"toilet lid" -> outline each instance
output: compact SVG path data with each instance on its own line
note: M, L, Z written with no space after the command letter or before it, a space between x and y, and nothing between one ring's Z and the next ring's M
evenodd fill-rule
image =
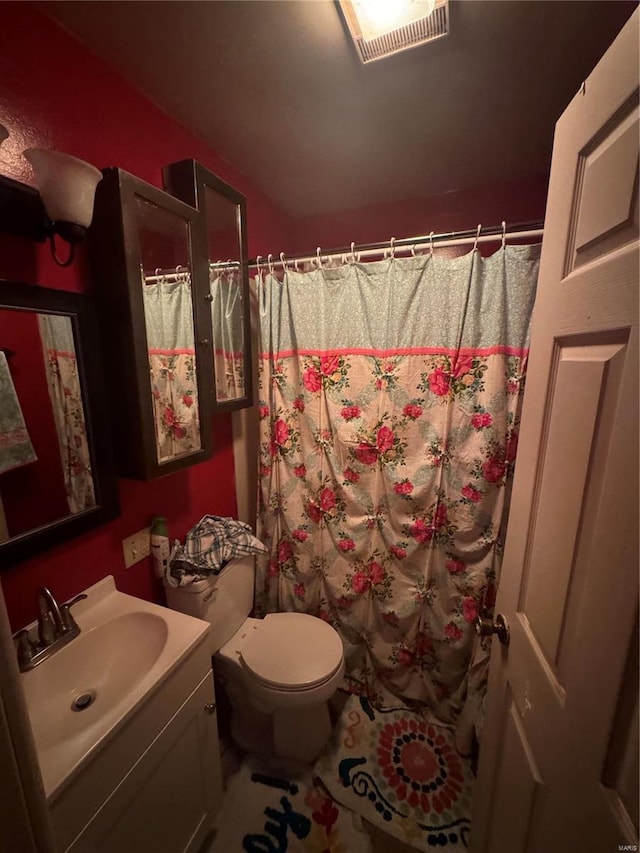
M343 657L343 646L340 637L333 627L316 617L298 613L267 614L260 627L241 650L242 661L256 678L266 684L283 689L299 689L310 688L329 679L341 665Z

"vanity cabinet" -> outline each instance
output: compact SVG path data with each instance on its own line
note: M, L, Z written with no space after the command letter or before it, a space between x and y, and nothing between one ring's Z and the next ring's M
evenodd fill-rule
M206 244L200 214L194 207L120 169L107 168L97 188L93 221L89 236L93 280L100 302L100 318L114 427L114 444L121 475L148 480L203 461L212 455L211 423L213 376L213 348Z
M196 226L200 233L199 244L205 244L205 267L208 277L206 298L209 304L213 339L213 379L211 404L214 411L232 411L253 405L253 368L251 346L249 288L246 222L246 200L243 195L195 160L184 160L165 167L163 177L165 189L178 198L199 210L201 217Z
M161 686L156 694L110 742L95 759L49 806L59 853L144 853L196 853L209 833L222 801L222 782L213 678L210 668L202 675L203 667L211 667L206 643Z

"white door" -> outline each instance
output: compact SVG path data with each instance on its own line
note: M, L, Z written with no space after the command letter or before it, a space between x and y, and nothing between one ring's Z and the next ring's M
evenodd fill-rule
M493 638L487 705L474 807L472 840L475 853L608 853L638 849L638 305L639 276L638 231L638 14L637 10L564 113L556 127L548 203L511 513L496 612L506 615L512 634L508 647Z

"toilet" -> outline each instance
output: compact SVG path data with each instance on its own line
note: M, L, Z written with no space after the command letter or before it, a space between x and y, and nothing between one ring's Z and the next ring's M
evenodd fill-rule
M249 618L253 605L255 572L254 556L233 560L218 574L179 588L166 587L167 603L171 608L210 622L209 640L216 675L223 684L232 708L231 732L234 739L244 750L309 764L318 757L331 735L328 701L340 685L344 672L344 652L341 638L333 627L317 617L293 612L268 614L264 619Z

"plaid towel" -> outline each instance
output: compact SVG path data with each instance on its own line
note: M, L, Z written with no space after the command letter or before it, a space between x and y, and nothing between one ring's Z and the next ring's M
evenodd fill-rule
M230 560L252 554L266 552L267 548L253 535L249 525L232 518L206 515L187 533L184 548L177 539L167 564L166 583L172 587L180 587L219 573Z

